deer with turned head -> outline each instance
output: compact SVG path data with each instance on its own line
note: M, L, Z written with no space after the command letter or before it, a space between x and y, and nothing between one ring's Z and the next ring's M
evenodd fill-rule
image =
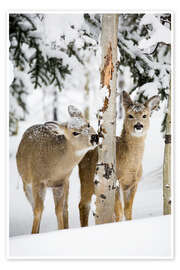
M116 137L116 174L119 185L122 190L124 203L124 212L122 205L119 188L116 189L115 198L115 203L114 212L116 221L122 220L124 213L126 220L132 220L132 209L134 197L137 190L137 187L142 175L142 162L146 138L150 123L150 118L152 111L158 107L160 101L158 96L153 96L143 104L137 102L133 102L130 97L129 94L123 91L123 104L125 115L122 132L120 137ZM98 149L96 148L88 152L84 157L79 164L79 173L81 185L81 198L79 206L81 226L87 226L90 207L91 198L94 192L94 185L98 185L98 181L94 181L94 177L98 158Z
M34 216L32 229L32 233L38 233L39 231L41 218L43 210L43 204L47 187L52 188L58 225L59 230L60 229L68 228L68 201L69 181L69 177L73 169L81 160L86 153L88 151L96 146L98 142L98 137L94 130L84 118L79 110L71 105L67 108L72 119L68 122L61 124L57 122L47 122L44 124L35 125L26 130L23 136L18 149L16 157L18 170L23 182L23 186L25 194L32 207Z

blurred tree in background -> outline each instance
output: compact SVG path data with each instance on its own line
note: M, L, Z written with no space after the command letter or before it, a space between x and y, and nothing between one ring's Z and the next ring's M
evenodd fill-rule
M18 120L24 120L25 116L28 111L26 107L26 98L30 90L34 88L35 89L50 85L54 85L54 89L58 89L61 91L63 87L63 81L65 80L66 76L71 74L72 69L66 61L64 61L65 55L70 58L70 57L74 56L79 63L83 65L84 61L81 51L91 49L93 46L90 41L84 40L81 48L75 48L75 40L71 41L65 46L60 46L56 45L56 42L50 44L45 40L43 27L44 15L36 14L9 14L9 38L10 44L9 51L9 55L14 67L14 79L10 86L10 119L9 123L10 127L10 135L14 135L17 134ZM85 30L77 29L80 38L87 35ZM57 98L56 91L54 91L54 104L57 104ZM65 39L65 36L59 36L62 41ZM57 108L55 106L54 113L55 118ZM71 27L74 28L73 24Z

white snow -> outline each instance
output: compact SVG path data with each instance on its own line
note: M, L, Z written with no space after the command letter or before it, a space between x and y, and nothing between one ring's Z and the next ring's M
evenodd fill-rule
M160 88L160 83L156 81L154 82L147 83L143 85L136 90L134 94L136 93L136 95L135 100L139 95L139 94L143 93L145 96L149 98L155 95L157 95L158 91L158 88Z
M68 128L75 129L81 129L86 123L86 122L83 118L77 117L72 117L68 123Z
M157 44L159 42L163 42L167 44L171 44L171 31L166 26L162 25L156 17L152 14L145 14L142 19L140 23L141 27L143 25L151 24L153 28L153 30L149 39L143 39L139 41L139 48L142 49L146 49L152 46Z
M93 258L103 258L107 259L120 258L166 258L172 258L171 223L171 216L160 216L151 218L138 220L101 225L78 229L70 230L55 231L50 233L45 233L37 235L30 235L14 237L10 239L10 252L9 254L11 258L51 258L77 258L84 258L88 259Z

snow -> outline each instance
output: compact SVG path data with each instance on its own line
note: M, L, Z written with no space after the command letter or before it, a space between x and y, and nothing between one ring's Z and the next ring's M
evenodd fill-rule
M68 128L75 129L81 129L86 123L86 122L83 118L77 117L72 117L70 121L68 123Z
M162 25L156 17L152 14L145 14L142 19L139 26L151 24L153 28L153 30L149 39L143 39L139 41L139 48L142 49L146 49L152 46L157 44L159 42L163 42L167 44L171 44L171 32L166 26Z
M137 97L138 98L141 93L145 94L143 95L149 98L153 96L157 95L158 91L159 86L160 88L160 83L156 81L155 82L147 83L138 88L135 92Z
M93 258L103 258L107 259L122 258L172 258L171 225L171 216L161 216L159 217L116 223L101 225L78 229L57 231L35 235L18 236L10 239L10 252L9 254L10 258L47 258L57 259L60 258L84 258L88 259Z

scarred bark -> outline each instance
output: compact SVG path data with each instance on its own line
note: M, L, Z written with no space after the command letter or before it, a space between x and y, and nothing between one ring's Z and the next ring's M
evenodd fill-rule
M117 48L117 38L118 20L118 16L114 14L104 14L102 20L102 32L101 39L102 55L101 78L101 86L103 89L104 85L108 91L108 95L105 96L103 105L99 113L98 123L99 129L99 136L103 138L102 144L98 149L98 162L96 166L96 172L94 181L99 184L95 184L96 204L96 224L100 224L112 222L114 221L114 212L115 190L116 176L115 172L116 164L116 146L115 142L116 130L116 74Z

